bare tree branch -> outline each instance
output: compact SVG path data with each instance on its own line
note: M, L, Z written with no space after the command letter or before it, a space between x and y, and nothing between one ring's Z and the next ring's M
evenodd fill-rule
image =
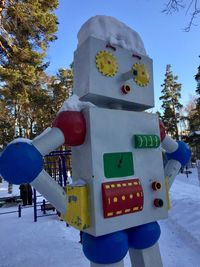
M170 0L165 6L165 7L162 12L168 14L172 14L174 12L178 12L181 8L185 8L185 5L183 4L183 0Z
M189 13L190 18L188 24L184 29L184 31L188 32L191 30L192 26L198 26L193 22L199 17L200 13L200 7L199 0L190 0L188 4L187 2L189 1L183 0L169 0L165 6L165 7L162 12L166 13L167 14L171 14L175 12L179 12L181 8L182 9L186 9L186 17Z
M189 32L192 26L197 26L194 23L195 19L196 20L200 13L200 7L198 7L198 0L191 0L190 5L188 7L186 14L188 13L191 8L193 9L191 15L190 20L187 27L184 30L187 32Z

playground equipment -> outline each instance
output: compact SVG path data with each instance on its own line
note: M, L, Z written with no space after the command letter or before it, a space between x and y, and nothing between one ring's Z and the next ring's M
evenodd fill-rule
M45 171L51 175L51 176L60 186L65 187L69 182L70 177L67 175L71 174L71 150L55 150L57 151L53 151L49 154L44 157L44 167ZM34 203L34 222L36 222L39 217L51 216L57 214L57 213L54 206L46 200L44 199L41 201L37 201L38 198L36 190L34 188L34 199L33 197ZM43 213L44 214L39 213L38 215L38 211L42 211Z
M37 201L37 192L34 188L33 193L34 191L34 196L33 200L34 200L33 204L34 218L34 222L37 222L38 218L41 217L56 215L57 214L54 205L53 207L51 203L50 203L44 199L41 201ZM41 215L41 212L40 213L39 215L38 212L39 211L41 211L43 212ZM51 211L50 213L48 212L47 214L47 211Z
M4 178L14 183L29 182L43 195L63 214L63 218L71 225L83 231L83 252L90 261L92 267L123 267L123 258L129 252L133 267L161 267L162 263L159 250L158 241L160 234L160 227L156 221L167 217L169 205L169 198L168 191L181 166L185 166L190 158L190 152L188 148L183 142L175 141L165 134L164 126L159 120L156 114L148 113L144 111L154 106L153 74L152 59L147 56L142 40L137 33L122 23L113 18L104 16L96 16L87 21L82 27L78 34L78 47L74 56L74 95L64 103L51 128L32 141L28 140L15 140L9 144L2 154L0 160L0 172ZM66 191L61 187L44 171L42 157L64 143L72 147L72 172L73 182L66 186ZM162 150L166 151L168 160L164 169L163 165Z
M57 151L53 151L49 154L44 157L44 167L45 171L47 171L55 181L56 181L62 186L66 186L69 182L71 174L72 169L71 158L71 150L55 150Z

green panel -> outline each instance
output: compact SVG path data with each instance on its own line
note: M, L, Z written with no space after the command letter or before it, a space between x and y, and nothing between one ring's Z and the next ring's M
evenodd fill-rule
M104 173L106 178L113 178L129 176L133 175L134 173L133 159L132 152L121 152L117 153L106 153L103 155L104 167Z
M136 148L156 148L160 146L160 140L159 136L155 135L134 135L135 147Z

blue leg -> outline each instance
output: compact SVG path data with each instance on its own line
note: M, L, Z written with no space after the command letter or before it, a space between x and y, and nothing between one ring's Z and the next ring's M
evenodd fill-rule
M130 246L129 252L132 265L132 266L137 267L163 267L159 249L158 242L157 242L160 236L160 228L157 222L153 222L147 224L132 228L127 230L129 238L129 248Z
M120 231L118 232L117 232L105 235L99 237L95 237L86 233L83 233L83 251L88 260L90 260L91 264L92 267L102 266L103 267L111 266L116 267L123 267L123 259L127 253L128 251L128 239L127 232L125 231Z

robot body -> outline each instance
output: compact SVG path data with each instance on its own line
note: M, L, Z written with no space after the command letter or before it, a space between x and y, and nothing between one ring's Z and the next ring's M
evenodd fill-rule
M83 113L86 120L86 126L87 130L85 142L80 146L72 148L72 161L76 163L73 167L73 179L77 180L81 178L89 185L91 226L83 231L98 236L129 228L135 226L143 224L167 217L167 207L162 154L161 148L159 144L160 140L160 133L158 119L156 115L143 112L138 112L122 110L113 110L95 107L84 109ZM144 148L137 148L136 141L139 135L143 143ZM156 207L154 202L157 198L163 201L162 207ZM151 187L156 182L160 185L159 189ZM145 148L146 142L149 137L149 147Z

